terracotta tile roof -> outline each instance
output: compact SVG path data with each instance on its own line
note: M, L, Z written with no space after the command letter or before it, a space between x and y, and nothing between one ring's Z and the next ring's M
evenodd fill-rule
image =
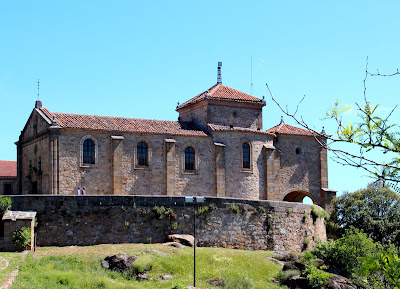
M289 125L284 123L283 119L282 117L280 124L277 125L267 130L266 131L270 133L281 134L301 135L313 136L315 134L310 131Z
M189 122L183 122L163 120L143 119L120 117L101 116L65 113L57 113L48 111L46 108L39 108L51 121L54 116L58 126L69 128L87 130L122 132L157 134L161 134L185 136L193 136L206 137L208 136L207 132L201 130Z
M265 102L261 99L255 97L237 90L221 84L216 84L206 91L205 91L191 99L182 104L178 105L177 110L187 106L201 101L205 99L221 100L230 101L250 103L255 103L260 104L264 106Z
M17 175L17 163L16 161L12 161L0 160L0 177L16 177Z
M270 135L271 136L276 136L274 135L276 134L265 131L247 128L239 127L235 127L235 126L231 128L230 126L219 125L213 124L208 124L208 129L209 127L210 131L221 131L225 132L229 131L232 132L236 131L245 132L250 132L254 133Z

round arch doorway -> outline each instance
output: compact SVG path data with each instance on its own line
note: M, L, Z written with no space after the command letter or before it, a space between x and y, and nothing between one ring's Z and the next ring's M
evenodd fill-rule
M317 204L315 197L308 193L303 191L294 191L289 193L284 197L283 201L292 202L304 203L311 204Z

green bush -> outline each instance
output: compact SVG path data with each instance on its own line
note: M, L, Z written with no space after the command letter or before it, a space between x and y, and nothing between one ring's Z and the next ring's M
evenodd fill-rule
M3 216L5 212L11 208L12 201L11 198L2 196L0 196L0 212L1 216Z
M312 260L316 258L315 257L310 251L305 251L301 259L301 260L304 264L311 265L312 265Z
M31 229L27 227L22 227L19 229L14 230L13 235L13 239L15 247L20 250L24 250L28 248L28 247L31 243Z
M371 257L380 253L383 249L380 243L376 243L365 234L357 230L351 230L346 232L343 237L335 241L328 241L324 243L319 243L313 251L313 254L318 257L341 268L345 268L348 274L355 273L362 265L362 261L358 258L363 257Z
M400 258L396 254L386 253L375 257L363 258L365 263L362 269L359 271L360 275L368 276L372 274L378 273L383 275L388 282L390 284L396 288L400 288Z
M320 217L327 220L329 219L329 215L326 211L322 209L318 209L315 205L312 205L311 214L314 218L316 218Z
M334 275L319 269L314 266L309 266L311 267L306 268L303 274L307 279L311 288L316 289L324 289L328 283L328 279Z

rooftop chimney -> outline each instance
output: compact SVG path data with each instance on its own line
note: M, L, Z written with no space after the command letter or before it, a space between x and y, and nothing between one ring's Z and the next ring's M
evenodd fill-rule
M42 102L40 100L36 100L35 104L35 108L42 108Z
M218 62L218 71L217 80L217 84L222 84L222 79L221 72L222 62Z

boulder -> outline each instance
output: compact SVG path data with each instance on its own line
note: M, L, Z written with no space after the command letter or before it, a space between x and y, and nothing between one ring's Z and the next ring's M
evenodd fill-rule
M160 278L163 280L169 280L173 279L173 276L168 274L164 275Z
M309 289L310 287L310 286L307 279L305 277L297 276L292 276L286 281L285 286L286 284L289 288L304 289Z
M162 245L169 246L177 248L184 248L185 246L180 243L176 242L165 242L167 243L162 243Z
M318 258L316 259L311 260L316 264L317 268L322 267L320 266L324 266L324 260Z
M130 271L133 267L133 263L137 258L137 256L133 255L121 254L117 254L115 255L107 256L102 260L101 264L103 268L115 271L122 272Z
M193 247L194 245L194 237L188 234L173 234L167 236L167 241L170 242L177 242L182 244L183 245Z
M328 287L326 288L333 289L356 289L357 287L348 279L342 276L338 275L334 275L334 276L329 278L328 283Z
M291 262L285 262L283 267L282 271L292 270L296 270L302 272L303 272L307 265L303 264L304 263L293 261L289 261Z

